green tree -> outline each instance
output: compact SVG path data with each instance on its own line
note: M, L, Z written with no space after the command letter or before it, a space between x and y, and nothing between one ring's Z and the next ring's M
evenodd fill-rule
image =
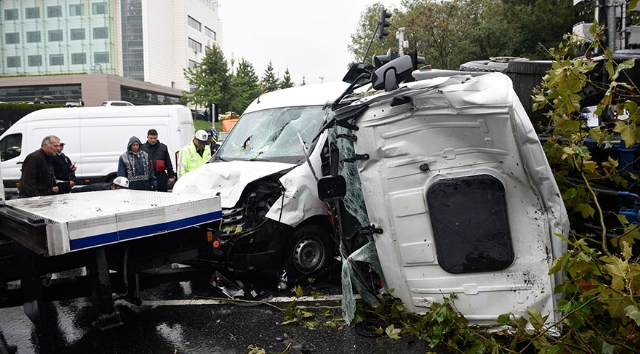
M188 81L190 86L194 88L191 92L183 91L183 95L186 99L187 103L208 107L213 103L216 103L222 113L230 109L230 102L229 98L231 79L229 72L229 68L222 51L216 44L205 47L205 54L201 62L192 68L187 68L183 69L185 77Z
M397 9L386 9L391 11L392 15L390 21L391 25L387 30L391 33L381 41L377 36L379 25L381 11L385 8L381 3L377 2L368 6L361 14L356 32L351 35L351 44L348 45L348 49L354 56L353 62L349 64L347 68L356 62L363 62L371 64L373 55L381 55L387 53L388 50L397 51L397 41L391 40L396 37L394 34L400 26L396 18L399 12Z
M291 88L289 87L293 87L296 85L291 81L291 77L288 68L285 71L283 78L280 83L280 89Z
M279 83L279 79L275 73L273 66L271 61L270 61L262 79L261 83L262 83L264 92L270 92L278 90L280 87Z
M505 8L502 16L517 35L516 43L517 45L516 52L518 56L527 57L533 59L548 59L548 55L543 48L552 48L562 41L564 34L572 32L573 25L579 22L577 10L573 5L573 0L503 0Z
M231 111L241 114L252 101L259 96L262 92L259 79L255 73L255 69L251 63L242 58L238 64L235 75L232 76L231 83L231 92L230 96L231 104Z

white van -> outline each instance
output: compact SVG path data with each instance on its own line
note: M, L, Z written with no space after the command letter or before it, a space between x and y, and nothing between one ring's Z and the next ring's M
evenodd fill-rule
M65 142L64 152L77 167L76 174L78 184L111 181L116 175L119 156L125 151L130 137L135 135L145 143L148 130L152 128L158 131L160 141L168 146L173 157L178 150L193 139L194 126L190 110L183 105L160 105L153 106L110 107L62 108L41 109L29 114L18 121L0 136L0 155L2 162L2 177L7 193L14 191L20 179L22 163L28 154L40 148L42 140L46 135L56 135Z
M223 212L221 246L211 258L223 270L229 270L236 274L281 276L284 269L289 282L310 276L326 266L332 260L335 247L333 228L326 203L318 199L315 177L306 161L300 137L308 151L310 163L318 177L322 175L321 155L326 143L326 133L315 140L331 113L324 105L338 97L349 87L346 83L327 83L280 90L262 95L247 108L214 156L214 160L183 176L174 186L173 193L185 193L219 195Z

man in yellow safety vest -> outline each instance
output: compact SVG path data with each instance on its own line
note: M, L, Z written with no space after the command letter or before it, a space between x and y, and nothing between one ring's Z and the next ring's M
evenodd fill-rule
M208 142L208 133L204 130L198 130L195 134L194 139L180 150L178 160L177 175L178 179L187 173L199 167L207 162L211 157L211 151Z

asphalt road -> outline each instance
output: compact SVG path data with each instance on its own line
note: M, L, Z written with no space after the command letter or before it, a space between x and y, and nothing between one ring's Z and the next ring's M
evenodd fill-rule
M188 282L171 283L143 292L143 305L135 306L120 300L116 303L121 314L123 325L102 332L91 325L93 307L84 298L52 303L58 317L48 326L46 332L36 329L24 314L21 307L0 309L0 331L4 338L4 343L0 345L0 351L12 353L135 353L139 354L150 353L311 353L425 353L433 350L425 343L407 335L398 340L382 337L364 336L372 333L360 327L345 326L338 328L319 326L315 329L310 329L299 323L283 325L285 316L282 310L294 299L290 291L275 292L267 305L243 306L211 298L220 295L208 284L196 284ZM340 316L340 290L335 281L318 283L305 289L305 295L321 294L321 298L305 297L297 300L300 306L328 306L335 315ZM327 308L309 309L322 324L327 319L322 314Z

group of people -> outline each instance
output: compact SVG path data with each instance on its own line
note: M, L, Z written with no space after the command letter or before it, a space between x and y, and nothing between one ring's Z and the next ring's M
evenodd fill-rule
M65 144L61 139L53 135L46 136L42 141L41 148L28 155L23 162L21 178L18 190L20 198L59 194L125 188L137 190L146 190L167 192L168 188L176 180L170 153L167 146L158 140L158 132L154 129L150 129L147 134L147 140L144 144L135 136L131 137L127 145L127 149L119 158L117 176L111 183L98 183L74 187L76 178L75 174L76 166L63 152ZM180 150L178 158L178 178L206 163L217 149L217 132L213 128L211 131L197 130L192 141Z

